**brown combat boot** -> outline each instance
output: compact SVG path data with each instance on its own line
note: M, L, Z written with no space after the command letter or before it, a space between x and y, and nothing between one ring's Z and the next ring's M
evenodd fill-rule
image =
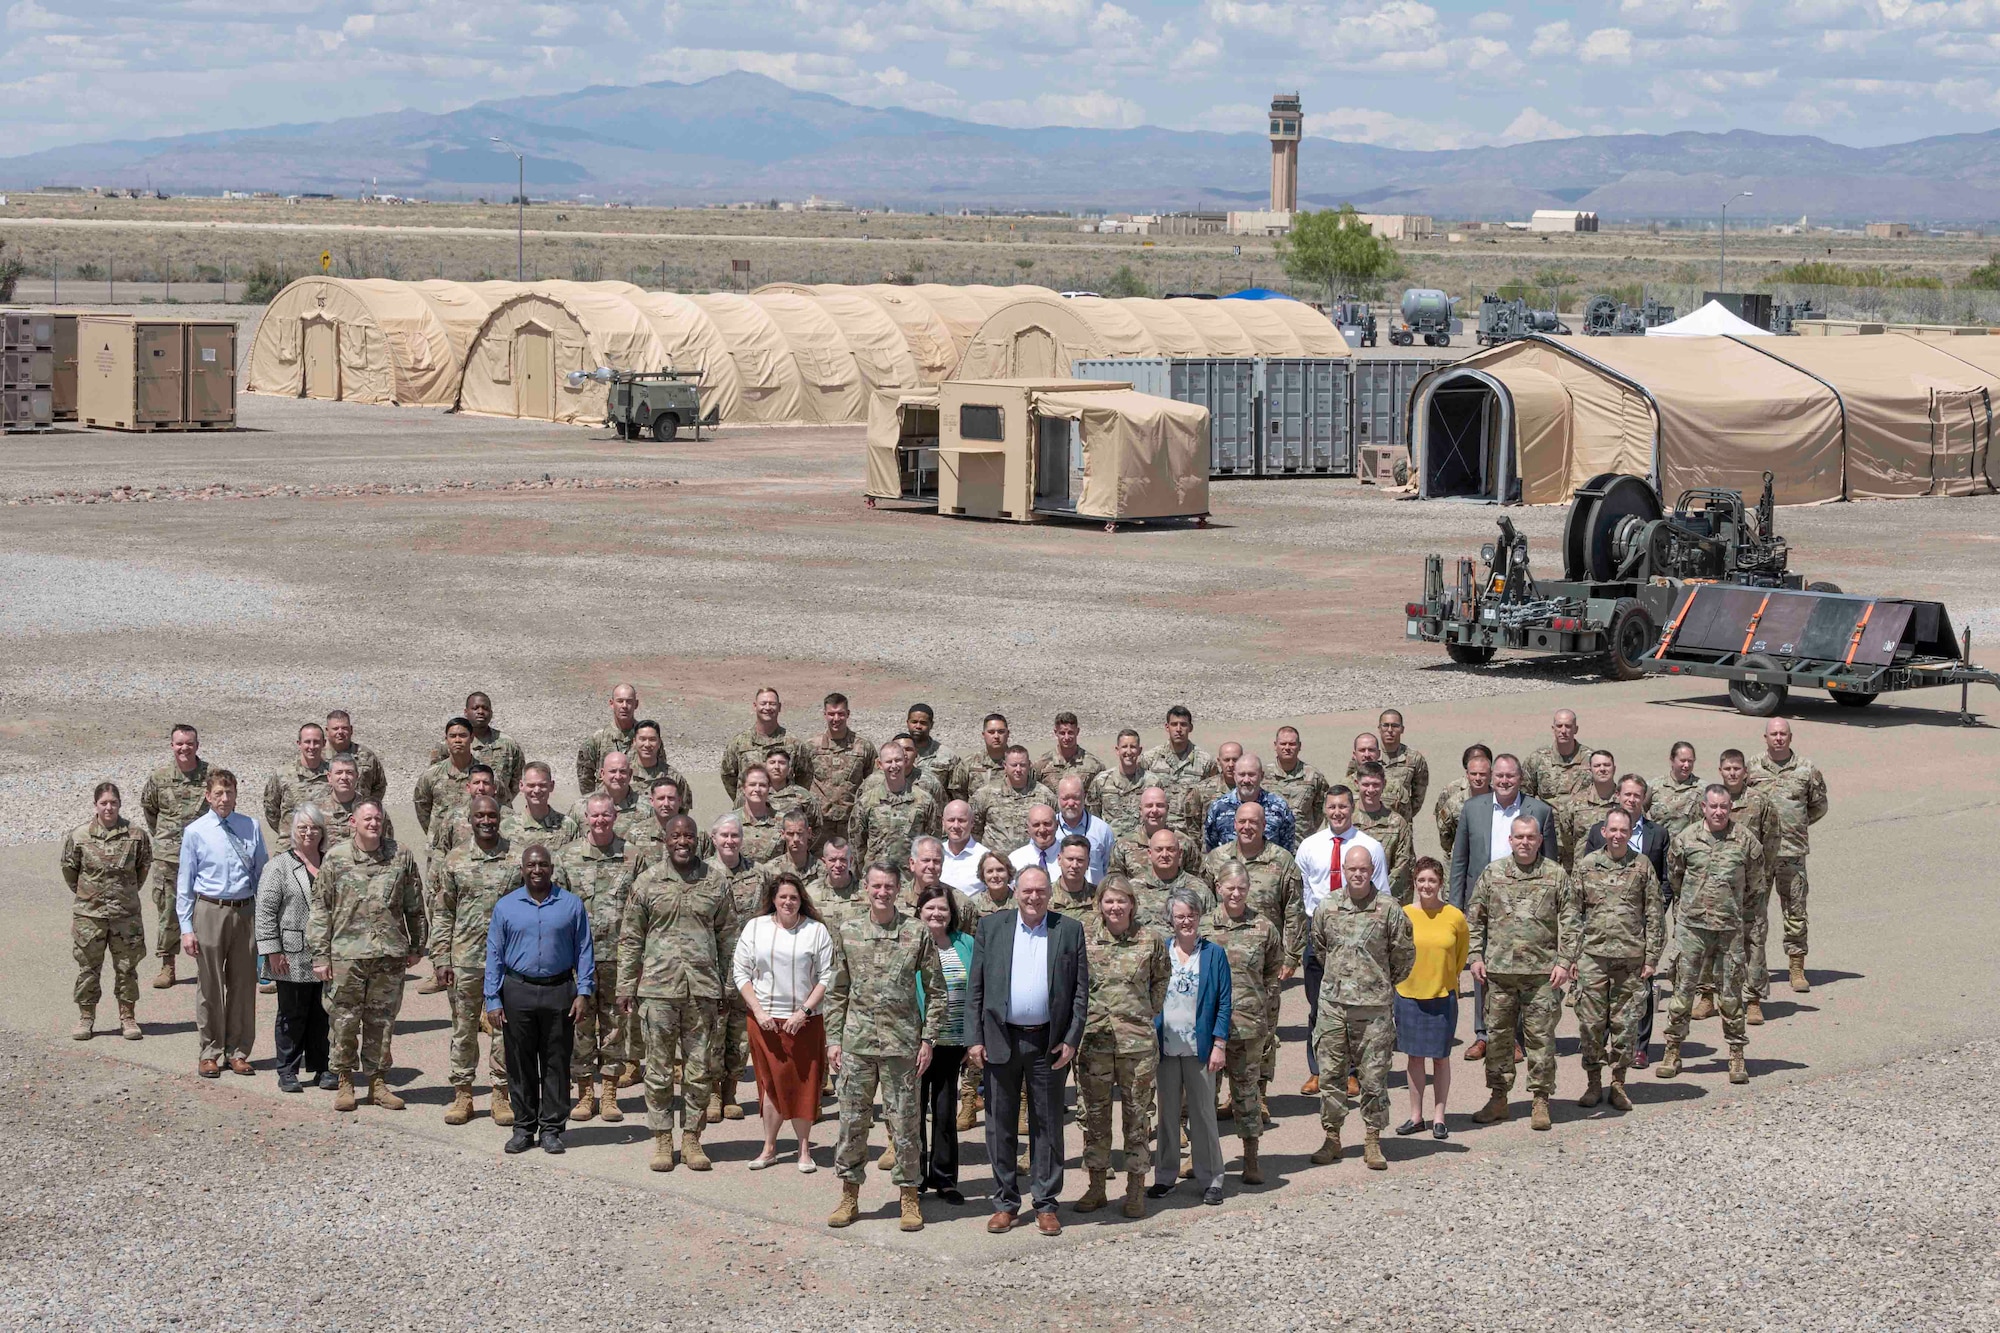
M1145 1172L1127 1172L1126 1177L1126 1187L1121 1210L1124 1217L1131 1219L1143 1218L1145 1214Z
M491 1106L490 1113L492 1121L496 1126L509 1127L516 1123L507 1087L503 1084L494 1086L491 1093Z
M891 1138L876 1164L878 1170L887 1173L894 1169L897 1159L895 1144L893 1138Z
M972 1129L976 1123L978 1112L977 1095L968 1089L962 1091L956 1119L956 1128L961 1133Z
M1603 1099L1601 1069L1597 1067L1586 1067L1587 1086L1577 1103L1580 1107L1588 1109L1597 1107Z
M1621 1112L1631 1111L1632 1106L1626 1091L1625 1084L1626 1070L1622 1068L1614 1068L1606 1099L1612 1108Z
M625 1118L617 1099L617 1077L606 1077L601 1082L598 1103L599 1115L605 1123L620 1123Z
M914 1186L905 1186L900 1188L900 1217L899 1230L906 1232L921 1231L924 1227L924 1219L921 1211L919 1190Z
M1730 1049L1728 1080L1732 1084L1746 1084L1750 1081L1745 1059L1745 1048L1741 1045L1732 1045Z
M70 1034L74 1041L90 1041L94 1034L95 1007L79 1005L79 1021Z
M1744 1008L1745 1022L1750 1025L1764 1025L1765 1017L1759 999L1752 998L1746 1000Z
M641 1064L635 1061L625 1061L617 1081L620 1089L636 1086L642 1082L644 1076Z
M655 1172L671 1172L675 1166L675 1157L673 1147L673 1136L671 1131L654 1131L653 1136L653 1153L649 1163L649 1169Z
M733 1100L724 1103L722 1115L725 1120L742 1120L745 1113L740 1103Z
M1310 1075L1301 1087L1300 1092L1302 1096L1318 1096L1320 1091L1320 1083L1317 1075Z
M1366 1131L1364 1145L1364 1164L1369 1170L1385 1171L1388 1165L1381 1148L1378 1130L1371 1128Z
M122 1038L129 1041L143 1040L143 1033L136 1017L136 1005L129 1003L120 1003L119 1008L120 1029Z
M1713 994L1708 992L1701 992L1697 996L1692 1006L1689 1017L1691 1021L1700 1021L1715 1017L1718 1011Z
M442 1118L447 1125L460 1126L467 1124L473 1116L474 1110L471 1088L466 1085L455 1085L453 1100Z
M1242 1140L1242 1167L1240 1175L1243 1183L1249 1185L1259 1185L1264 1183L1259 1158L1259 1137L1249 1137Z
M154 989L170 989L177 983L175 960L171 955L161 959L161 969L151 984Z
M348 1073L342 1073L337 1076L337 1087L333 1107L338 1113L352 1113L358 1108L352 1075Z
M1663 1056L1655 1070L1656 1077L1662 1079L1670 1079L1678 1077L1682 1069L1680 1041L1669 1039L1665 1045Z
M1310 1162L1315 1165L1325 1165L1336 1164L1340 1159L1342 1148L1340 1133L1337 1128L1326 1132L1322 1146L1311 1155Z
M442 992L446 989L444 985L438 978L435 971L416 989L419 994L434 994Z
M1510 1110L1507 1092L1500 1090L1495 1090L1490 1093L1489 1101L1471 1116L1474 1123L1483 1125L1488 1124L1505 1123L1510 1117Z
M371 1104L380 1109L398 1111L405 1109L406 1101L390 1090L383 1075L378 1074L370 1078L368 1086Z
M827 1225L832 1228L843 1228L851 1225L858 1219L860 1182L843 1182L841 1201L828 1219Z
M720 1092L713 1092L706 1106L703 1124L718 1124L724 1119L724 1105Z
M1537 1094L1533 1096L1531 1116L1531 1129L1538 1131L1549 1131L1552 1127L1552 1119L1549 1096Z
M588 1079L577 1081L578 1098L568 1115L571 1120L579 1122L587 1121L595 1117L597 1109L597 1101L594 1083Z
M1108 1202L1106 1188L1107 1170L1092 1168L1089 1173L1089 1184L1083 1195L1077 1199L1073 1206L1074 1211L1080 1214L1092 1213L1105 1207Z
M712 1163L702 1146L700 1139L702 1126L698 1125L683 1129L680 1144L680 1150L683 1163L692 1171L705 1172L712 1169Z
M1794 993L1808 993L1811 989L1805 970L1805 956L1802 954L1789 957L1789 983Z

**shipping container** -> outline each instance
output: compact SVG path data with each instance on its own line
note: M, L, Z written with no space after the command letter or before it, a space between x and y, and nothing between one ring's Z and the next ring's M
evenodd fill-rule
M1173 359L1167 363L1168 379L1166 397L1209 409L1211 435L1210 448L1212 477L1256 476L1261 419L1255 359L1240 358Z
M232 323L190 323L186 325L186 357L187 377L185 421L193 426L234 425L236 415L235 374L236 350L236 326Z
M53 319L54 368L52 384L54 418L61 421L76 420L78 415L77 392L77 315L57 313Z
M1407 444L1407 415L1412 392L1421 376L1457 358L1352 359L1353 445L1356 449L1373 446L1396 447Z
M1355 467L1350 408L1351 358L1111 358L1076 360L1072 370L1079 378L1130 381L1138 390L1209 408L1211 416L1211 478L1274 476L1352 476Z
M78 415L84 424L101 428L137 430L233 427L235 407L234 367L235 327L227 323L89 315L80 317L78 327Z
M52 394L49 389L0 389L0 431L14 432L49 428L53 420Z
M1260 361L1261 401L1265 425L1261 476L1290 475L1351 476L1354 472L1354 456L1348 422L1349 358L1271 358Z

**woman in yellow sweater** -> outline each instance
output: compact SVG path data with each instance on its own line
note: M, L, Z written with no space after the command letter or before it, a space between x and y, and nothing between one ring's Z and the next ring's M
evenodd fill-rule
M1450 1056L1458 1020L1458 987L1469 949L1469 927L1463 912L1442 900L1446 872L1438 860L1425 856L1414 863L1415 900L1403 908L1412 925L1417 958L1409 976L1398 986L1395 1004L1396 1050L1406 1055L1410 1116L1395 1132L1406 1137L1425 1128L1423 1103L1427 1074L1434 1087L1431 1132L1436 1140L1448 1138L1445 1116L1450 1084Z

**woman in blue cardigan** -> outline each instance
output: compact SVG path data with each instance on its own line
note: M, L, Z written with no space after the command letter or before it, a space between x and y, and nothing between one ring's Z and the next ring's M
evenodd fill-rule
M1222 1203L1224 1171L1216 1117L1215 1078L1226 1062L1226 1048L1232 1020L1231 979L1227 952L1201 935L1202 903L1189 888L1182 887L1169 894L1167 908L1172 932L1168 949L1171 973L1163 1011L1155 1021L1160 1040L1158 1150L1155 1156L1155 1183L1145 1191L1150 1198L1164 1197L1176 1187L1180 1163L1179 1126L1185 1101L1195 1178L1204 1187L1203 1202L1212 1206Z
M957 892L942 884L932 884L920 891L915 912L929 931L938 949L947 991L946 1020L920 1084L918 1139L922 1150L918 1191L931 1190L947 1203L961 1206L965 1199L958 1187L959 1146L956 1113L959 1079L967 1044L965 1037L965 998L974 940L962 927ZM921 1014L926 1003L922 976L917 977L918 1010Z

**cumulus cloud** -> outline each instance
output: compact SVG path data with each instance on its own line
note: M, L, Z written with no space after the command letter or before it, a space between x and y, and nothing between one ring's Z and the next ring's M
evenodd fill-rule
M1528 53L1531 58L1566 55L1575 49L1575 40L1570 24L1566 19L1540 25L1536 28Z
M1632 56L1633 44L1631 31L1620 28L1605 28L1592 31L1577 48L1578 57L1588 63L1628 63Z
M1524 107L1494 141L1500 144L1509 144L1576 137L1583 133L1562 123L1532 107Z

